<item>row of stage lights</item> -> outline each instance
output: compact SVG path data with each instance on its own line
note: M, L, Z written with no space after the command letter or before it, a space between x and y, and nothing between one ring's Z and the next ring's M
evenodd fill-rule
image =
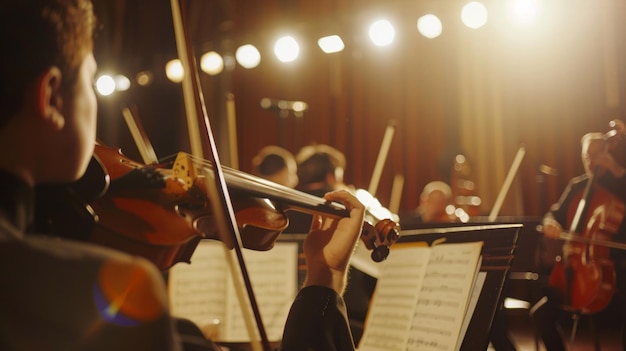
M233 69L236 63L246 69L253 69L261 63L261 55L258 49L252 44L246 44L236 48L235 57L229 56L224 57L215 51L210 51L203 54L200 59L200 68L207 74L213 76L220 74L225 69ZM488 21L488 9L481 3L477 1L472 1L463 6L460 15L462 23L469 28L476 29L483 27ZM369 26L368 34L372 44L381 47L387 46L393 43L395 36L395 29L392 23L386 19L378 19ZM301 48L294 37L288 35L280 38L276 41L273 47L274 54L280 62L287 63L297 60ZM116 91L124 91L129 89L131 85L130 79L121 75L114 76L103 74L96 80L96 88L99 94L104 96L112 94ZM532 22L536 19L538 12L537 0L511 0L511 7L513 18L518 22L527 24ZM441 20L435 14L425 14L417 19L417 31L423 36L429 39L434 39L442 35L443 27ZM329 54L344 51L345 45L340 35L331 35L320 38L317 42L318 46L324 53ZM166 77L173 82L178 83L182 81L184 74L183 66L179 59L174 59L166 63L165 68ZM136 83L143 86L151 84L153 78L151 72L140 72L136 77Z

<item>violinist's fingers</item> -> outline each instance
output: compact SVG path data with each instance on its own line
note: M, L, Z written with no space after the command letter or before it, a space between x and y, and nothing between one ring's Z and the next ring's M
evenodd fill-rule
M346 190L335 190L337 191L330 192L324 195L324 198L329 201L335 201L340 202L346 207L348 211L350 211L352 217L352 210L356 210L364 213L365 207L352 193ZM360 215L357 212L356 215Z
M317 214L313 216L310 232L304 243L304 252L307 263L307 279L304 285L320 285L330 287L341 293L345 284L345 275L363 224L365 208L355 196L344 190L339 190L326 195L325 198L330 201L337 201L343 204L350 213L350 217L336 218Z
M314 214L312 219L311 226L309 232L312 232L310 231L321 229L323 221L322 215Z

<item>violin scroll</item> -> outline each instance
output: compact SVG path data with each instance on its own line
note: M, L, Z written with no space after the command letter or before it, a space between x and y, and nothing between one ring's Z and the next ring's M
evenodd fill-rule
M388 256L390 251L389 247L398 240L400 236L399 231L399 227L395 222L390 219L384 219L379 221L374 225L367 221L364 224L361 236L362 241L365 243L367 249L371 251L371 257L373 261L378 262L385 260Z

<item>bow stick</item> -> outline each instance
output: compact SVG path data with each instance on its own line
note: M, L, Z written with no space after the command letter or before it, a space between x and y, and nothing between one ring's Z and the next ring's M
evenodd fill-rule
M212 208L218 232L226 246L233 248L236 254L236 258L254 316L258 333L261 339L263 350L270 351L271 349L262 321L242 252L242 241L232 204L219 159L200 86L199 76L197 71L191 43L186 26L185 18L181 10L185 0L171 0L172 13L179 57L184 67L183 89L189 129L192 154L203 159L206 157L213 165L213 181L204 182ZM243 303L240 303L253 348L257 350L260 346L256 341L248 310ZM244 301L241 290L238 286L240 279L233 279L236 290L239 294L240 301ZM204 167L206 178L212 177ZM231 272L235 275L235 271L229 259L231 266Z
M386 129L381 145L375 166L368 190L369 193L373 196L375 196L378 186L383 169L393 137L395 130L395 121L391 120Z

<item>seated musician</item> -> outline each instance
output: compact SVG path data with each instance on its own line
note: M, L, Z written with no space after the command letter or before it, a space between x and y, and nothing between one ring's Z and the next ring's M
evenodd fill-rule
M300 149L296 155L298 184L297 189L303 192L317 196L323 196L326 192L342 189L352 190L343 181L343 177L345 166L345 156L338 150L328 145L321 144L306 146ZM307 231L310 225L311 219L311 215L306 213L290 211L287 214L289 218L289 227L284 231L287 233L303 233Z
M152 263L144 259L94 245L29 233L33 217L34 186L38 184L71 182L83 176L95 144L97 100L92 86L97 65L93 53L93 32L96 22L90 0L16 0L2 2L0 6L0 44L3 48L0 86L0 146L4 150L0 155L0 258L0 350L153 350L211 349L215 346L205 340L188 341L196 328L176 328L177 321L170 315L163 278ZM337 219L315 216L304 250L308 265L307 279L293 304L284 332L282 350L350 350L354 349L342 297L348 264L363 224L364 206L348 192L341 191L327 195L326 199L342 202L350 212L350 217Z
M419 205L415 211L415 216L414 220L418 223L442 223L454 222L454 215L446 212L447 207L452 204L452 189L447 183L440 181L433 181L426 184L420 194L419 201Z
M626 170L605 146L604 133L588 133L582 137L581 142L582 150L581 155L585 173L572 179L558 201L543 218L543 233L546 238L559 239L563 231L569 231L572 220L572 209L577 207L580 198L589 180L597 169L596 184L615 196L622 202L626 199ZM546 284L545 293L531 309L531 317L536 329L536 335L540 336L547 350L566 350L565 346L557 326L561 318L568 315L563 307L566 303L561 292L550 284ZM614 262L617 280L615 293L612 302L619 311L618 315L622 316L621 326L623 330L626 314L626 289L625 282L626 257L623 250L611 249L610 256ZM624 242L626 234L626 221L622 221L611 240ZM568 241L563 248L563 254L573 253L574 247ZM626 348L625 336L622 329L622 345ZM614 324L616 328L620 324Z
M284 148L274 145L270 145L261 149L253 159L252 164L252 173L260 177L291 188L295 188L298 184L297 164L294 155Z

